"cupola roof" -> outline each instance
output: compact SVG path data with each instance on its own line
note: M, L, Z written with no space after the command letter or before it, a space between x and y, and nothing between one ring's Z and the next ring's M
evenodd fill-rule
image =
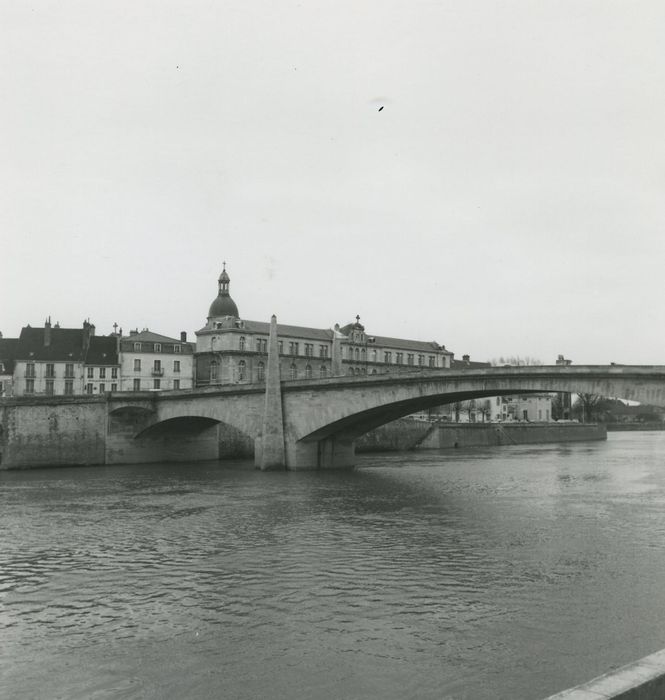
M233 300L230 296L229 290L230 284L230 278L225 268L226 263L224 261L223 266L223 270L218 279L218 295L213 301L209 309L208 315L208 319L212 318L229 317L239 318L238 308Z

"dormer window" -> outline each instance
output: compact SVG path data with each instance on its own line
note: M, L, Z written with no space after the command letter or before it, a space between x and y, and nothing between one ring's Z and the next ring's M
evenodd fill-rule
M161 352L162 348L161 344L157 343L155 343L154 346L154 351L157 352Z
M135 342L134 345L134 351L136 352L140 352L141 350L141 343L139 342Z
M178 345L174 345L173 350L176 353L180 353L182 350L182 346Z

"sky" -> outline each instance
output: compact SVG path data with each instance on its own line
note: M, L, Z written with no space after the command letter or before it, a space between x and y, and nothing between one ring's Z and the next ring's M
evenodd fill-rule
M0 3L0 332L14 338L25 324L42 325L46 316L66 327L79 327L89 317L101 334L138 327L173 336L203 327L224 260L242 318L327 328L352 321L358 313L369 334L436 341L477 361L518 354L552 364L560 352L578 364L665 364L665 196L665 54L662 37L665 3L603 0L511 1L333 0L44 1Z

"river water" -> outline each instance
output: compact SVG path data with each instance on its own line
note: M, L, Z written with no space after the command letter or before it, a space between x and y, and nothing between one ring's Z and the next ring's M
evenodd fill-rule
M0 698L130 698L179 699L238 698L339 699L537 699L665 647L665 433L611 433L607 442L508 447L363 456L354 472L260 473L240 462L223 469L216 463L38 470L0 473Z

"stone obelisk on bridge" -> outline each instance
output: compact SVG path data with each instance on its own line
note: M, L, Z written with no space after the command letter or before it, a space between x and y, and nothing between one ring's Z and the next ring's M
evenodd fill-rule
M261 435L258 439L255 448L256 458L256 465L262 470L269 470L284 469L286 465L285 452L280 370L276 317L273 313L271 319L268 346L268 358L266 372L266 382L264 410Z

